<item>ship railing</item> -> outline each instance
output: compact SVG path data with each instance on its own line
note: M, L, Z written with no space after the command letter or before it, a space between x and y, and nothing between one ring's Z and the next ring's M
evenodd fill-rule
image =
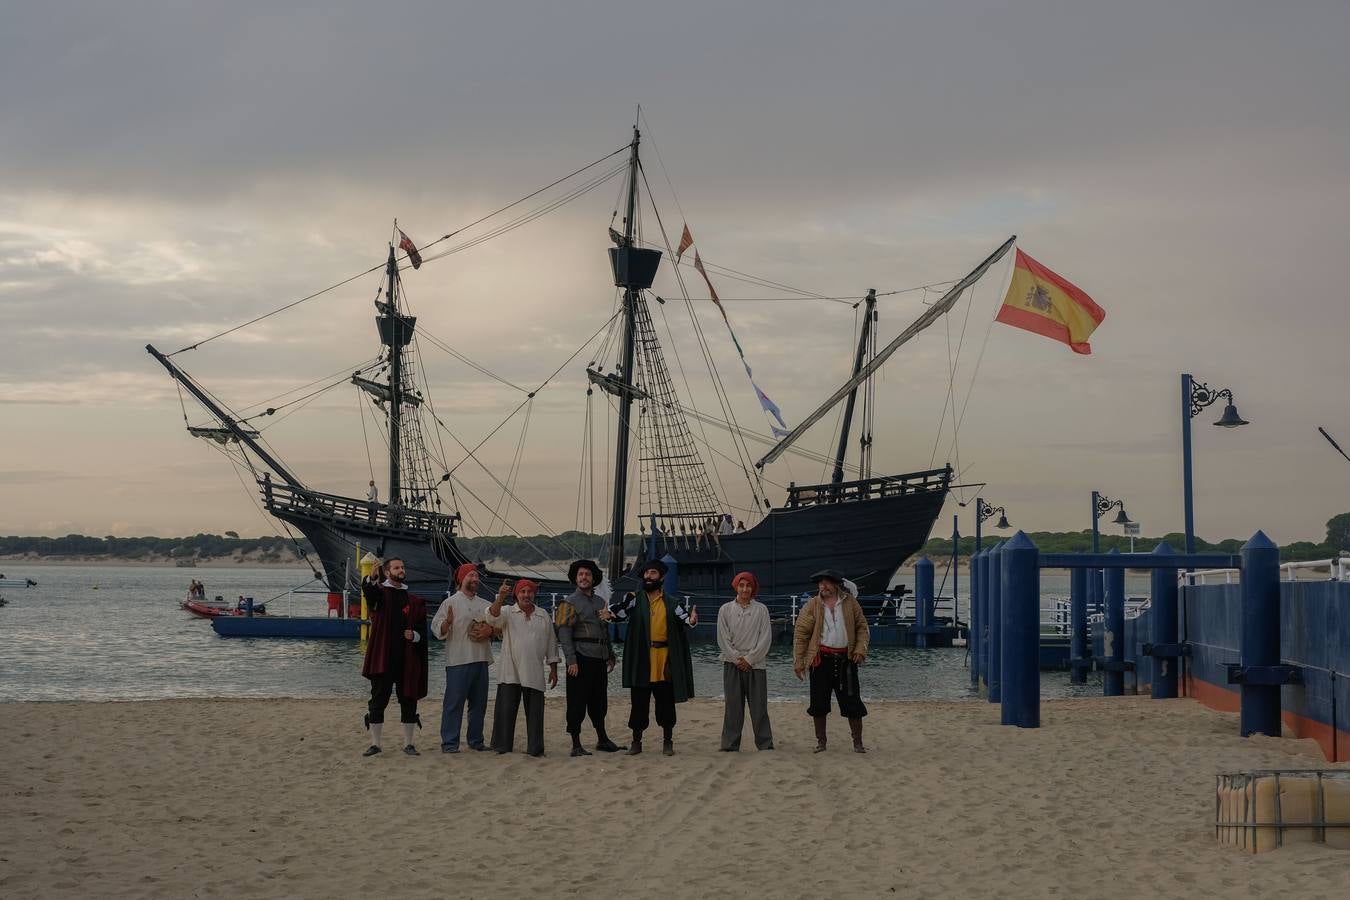
M394 507L384 504L304 489L299 489L264 478L258 482L265 504L270 512L288 511L314 518L331 521L348 520L379 528L421 532L433 531L453 535L458 516L453 514L439 513L405 507Z
M808 485L797 485L793 481L789 486L785 508L793 509L825 504L847 502L945 490L952 476L952 470L948 467L943 468L891 476L882 476L845 482Z
M1183 585L1202 585L1212 583L1219 583L1217 579L1222 576L1222 583L1229 584L1240 582L1241 570L1236 568L1221 568L1219 569L1209 569L1178 573L1179 583ZM1215 582L1209 580L1215 578Z

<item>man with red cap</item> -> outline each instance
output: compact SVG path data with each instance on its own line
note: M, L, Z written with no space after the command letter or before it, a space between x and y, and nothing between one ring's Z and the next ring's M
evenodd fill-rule
M385 709L392 694L396 694L399 705L406 755L419 755L413 743L413 728L420 725L416 702L427 695L427 655L426 613L424 600L406 590L404 561L396 556L383 562L361 586L370 612L370 631L361 673L370 681L371 695L364 721L371 735L371 744L363 754L368 757L380 753Z
M524 701L527 734L527 753L534 758L544 756L544 690L558 685L558 657L556 637L550 617L535 606L538 583L523 578L514 585L515 606L502 607L510 589L509 583L502 584L487 614L489 623L501 630L503 643L498 663L498 684L494 712L491 747L498 754L512 753L518 709ZM544 665L549 667L546 681Z
M488 603L476 595L481 583L475 564L465 563L456 569L454 575L455 592L443 601L432 620L431 633L446 644L446 681L441 726L441 746L444 753L457 753L466 702L468 707L467 742L472 750L485 751L483 728L488 692L489 668L492 662L491 641L493 629L487 621Z
M771 642L771 627L768 608L756 599L759 585L755 576L748 571L737 574L731 582L737 596L718 610L717 637L723 669L725 703L724 724L719 750L730 752L739 751L743 728L745 708L748 704L756 748L761 751L774 749L767 705L767 657Z

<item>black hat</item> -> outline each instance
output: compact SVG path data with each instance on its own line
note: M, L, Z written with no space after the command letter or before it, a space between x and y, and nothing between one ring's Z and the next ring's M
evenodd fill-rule
M846 577L836 570L827 568L816 573L810 577L811 582L816 583L822 580L827 580L832 581L838 585L842 586Z
M603 577L601 570L595 562L589 559L580 559L573 562L569 568L568 578L571 583L575 584L577 579L577 574L580 569L585 568L589 570L592 574L594 584L599 584Z
M639 566L637 570L640 574L644 573L649 569L657 569L663 578L668 572L668 567L666 563L660 559L653 559L645 562Z

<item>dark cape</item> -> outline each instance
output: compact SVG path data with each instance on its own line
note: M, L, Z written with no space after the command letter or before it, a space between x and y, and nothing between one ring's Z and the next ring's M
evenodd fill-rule
M420 700L428 694L428 626L425 603L420 597L403 589L377 584L364 584L362 589L370 615L370 630L361 674L367 678L377 675L396 675L403 697ZM420 634L417 642L407 642L401 633L408 628Z
M622 667L622 686L628 688L650 686L650 630L651 608L645 590L635 594L635 602L627 621ZM691 651L686 630L688 626L675 615L676 601L666 596L666 609L669 681L672 685L675 702L680 703L694 697L694 686Z

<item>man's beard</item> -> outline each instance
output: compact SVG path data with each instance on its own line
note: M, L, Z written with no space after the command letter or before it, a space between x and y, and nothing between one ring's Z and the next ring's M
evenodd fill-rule
M660 589L663 585L663 579L649 580L644 579L643 584L645 589L649 591L654 591Z

